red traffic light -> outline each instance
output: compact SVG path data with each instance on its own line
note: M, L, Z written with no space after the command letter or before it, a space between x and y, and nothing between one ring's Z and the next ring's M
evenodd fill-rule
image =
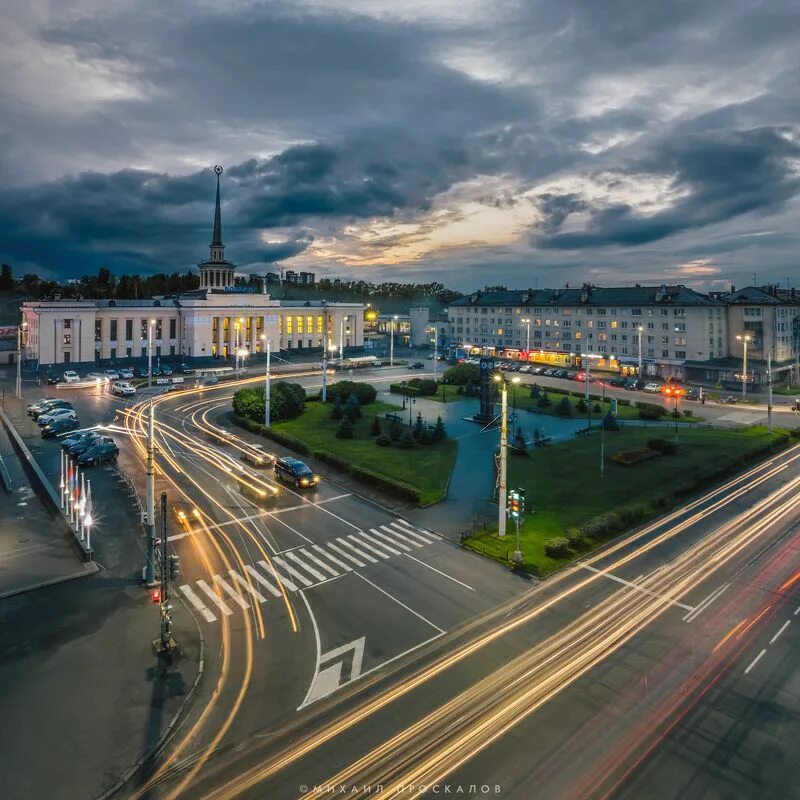
M151 592L151 599L152 603L160 603L161 599L161 589L152 589Z

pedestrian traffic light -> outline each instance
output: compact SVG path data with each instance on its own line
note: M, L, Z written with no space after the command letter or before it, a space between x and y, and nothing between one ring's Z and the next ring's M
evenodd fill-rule
M169 557L169 578L174 579L178 577L180 573L180 560L178 554L171 554Z
M156 588L151 590L151 599L152 603L160 603L161 599L161 592L160 588Z

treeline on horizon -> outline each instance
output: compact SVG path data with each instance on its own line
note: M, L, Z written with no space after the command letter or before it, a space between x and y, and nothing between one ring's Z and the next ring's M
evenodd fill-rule
M63 298L148 299L156 296L177 294L200 288L199 274L195 272L157 273L145 276L124 274L117 276L105 268L99 268L97 275L86 275L78 279L61 282L42 279L34 273L27 273L18 278L14 278L12 266L4 263L0 268L0 292L17 291L32 299L45 299L59 293ZM437 282L422 283L383 282L378 284L362 280L348 280L340 278L321 278L314 286L302 287L312 293L365 298L396 299L430 298L444 305L463 296L460 292L454 291ZM261 288L261 276L236 277L236 285ZM274 288L275 284L268 284L267 290Z

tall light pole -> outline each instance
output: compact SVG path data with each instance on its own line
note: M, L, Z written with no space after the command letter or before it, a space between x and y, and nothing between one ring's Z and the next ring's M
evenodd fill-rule
M436 381L438 377L438 331L436 325L433 326L434 342L434 350L433 377L434 381Z
M328 350L331 345L326 333L323 348L322 373L322 380L321 399L324 404L327 400L327 383L328 361Z
M390 321L390 366L393 366L394 362L394 343L395 321L399 318L395 314Z
M23 320L18 326L16 361L16 389L15 394L18 399L22 399L22 378L21 374L22 356L22 338L23 332L27 327L27 322Z
M153 345L153 341L154 327L156 323L155 319L150 319L148 323L148 389L152 388L152 367Z
M271 377L270 373L271 361L271 342L269 339L266 341L267 353L265 380L265 427L270 429L270 417L271 413L270 396L270 385Z
M638 369L637 382L642 382L642 338L643 326L639 325L637 328L638 334Z
M506 536L507 508L507 472L508 438L507 418L508 402L507 381L500 375L494 375L494 381L501 383L501 418L500 443L499 488L498 533L500 537ZM520 382L519 376L514 376L511 382L516 383Z
M528 318L521 319L522 323L526 325L526 360L529 361L530 359L529 355L530 349L530 326L531 320Z
M585 380L585 402L587 406L587 427L591 428L591 415L590 392L590 388L591 376L590 372L591 364L591 360L595 358L600 358L601 356L583 352L582 357L585 363L585 368L584 372Z
M147 550L145 574L145 584L152 587L155 583L155 572L154 568L155 558L155 476L154 453L154 404L151 396L149 407L147 442L146 485L146 518Z
M735 338L743 343L743 362L742 385L742 397L743 403L746 399L747 379L747 351L748 343L752 341L752 335L744 333L746 334L738 334Z
M339 354L339 358L343 363L344 357L344 324L345 320L344 315L340 322L340 331Z
M773 391L771 361L771 348L767 355L767 373L768 395L768 431L770 434L773 432L772 421Z

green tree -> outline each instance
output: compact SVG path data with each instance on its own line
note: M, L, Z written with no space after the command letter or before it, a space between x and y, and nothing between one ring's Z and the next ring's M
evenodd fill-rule
M555 410L557 415L563 417L571 417L573 409L572 405L568 397L564 396L557 405Z
M512 442L512 453L519 455L527 454L527 446L525 438L521 428L518 427Z
M530 399L537 399L540 397L541 391L539 386L536 382L531 386L530 395Z
M614 416L610 410L604 415L603 421L603 428L607 431L619 431L620 427L615 416Z
M371 436L380 436L382 432L379 418L377 415L373 417L369 432Z
M581 398L578 402L575 407L577 412L581 414L586 414L589 408L584 398Z
M14 286L12 267L7 264L3 264L0 268L0 291L7 292L13 290Z
M549 407L552 403L549 397L545 391L543 391L537 402L537 407L541 409L545 409Z
M271 421L280 421L297 417L305 408L305 390L299 384L282 381L272 383L270 401L270 415ZM244 388L237 391L233 398L233 408L236 415L248 418L260 423L265 420L265 393L263 387Z
M399 447L403 449L409 449L413 448L414 444L414 440L410 429L406 429L399 442Z
M416 439L420 438L424 429L424 425L423 418L421 412L418 412L413 427L413 435Z
M477 364L467 363L460 363L446 369L443 376L444 382L455 385L466 386L470 381L474 384L480 380L480 369Z
M367 405L375 401L377 394L375 387L368 383L344 380L328 385L326 395L326 402L335 402L337 397L343 402L347 400L351 394L355 395L360 405Z
M436 442L444 440L447 436L445 427L443 422L441 416L438 416L434 429L433 434L433 441Z
M340 395L336 395L334 399L333 404L331 411L331 419L339 421L342 417L344 413Z
M352 439L354 436L354 432L352 423L346 414L342 419L340 424L335 434L337 438L346 439Z

